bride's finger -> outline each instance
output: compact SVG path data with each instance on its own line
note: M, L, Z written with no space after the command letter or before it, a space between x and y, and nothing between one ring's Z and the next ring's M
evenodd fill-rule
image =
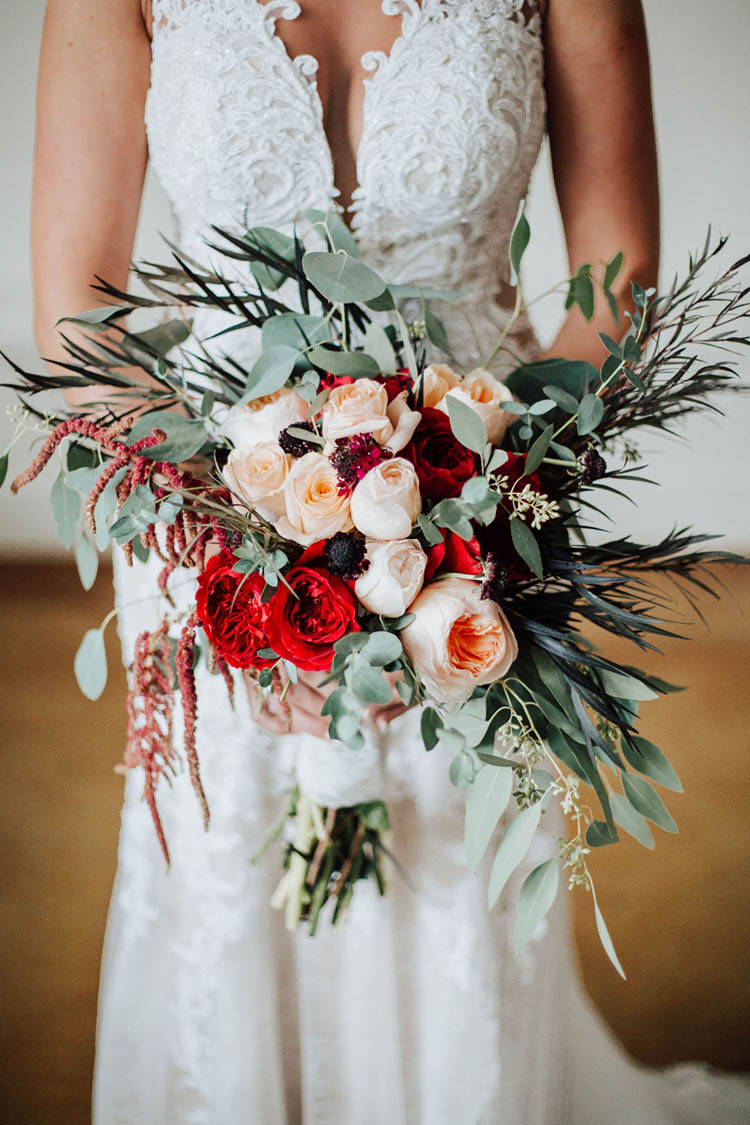
M303 683L325 699L335 690L338 685L334 682L321 684L321 681L324 677L324 673L320 671L314 671L298 670L298 682Z
M300 706L307 711L319 715L322 707L326 701L327 697L303 681L300 681L296 684L291 684L288 690L286 698L296 706Z

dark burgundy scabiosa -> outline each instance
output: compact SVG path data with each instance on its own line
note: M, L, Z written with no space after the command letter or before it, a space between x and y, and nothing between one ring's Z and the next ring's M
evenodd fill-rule
M392 456L391 452L379 445L370 434L356 434L350 437L337 440L335 449L331 455L330 460L337 474L339 483L339 493L343 495L353 490L357 483L376 465Z
M368 569L369 561L366 556L366 544L364 538L351 533L339 532L332 537L326 540L323 545L323 551L329 572L344 579L353 581Z
M582 477L584 484L590 485L605 475L607 468L606 462L596 449L590 448L583 456L583 470Z
M494 551L490 551L486 558L485 580L481 588L480 595L481 599L489 599L499 603L510 579L510 572Z
M306 440L290 433L290 429L302 430L312 433L316 432L312 421L300 421L291 424L281 431L278 438L279 444L284 452L293 457L298 458L318 448L318 443Z

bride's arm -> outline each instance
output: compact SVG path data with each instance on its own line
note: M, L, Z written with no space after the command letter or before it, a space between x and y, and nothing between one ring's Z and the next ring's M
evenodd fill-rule
M39 68L32 217L32 250L35 332L41 354L48 359L66 359L54 324L61 316L74 314L96 306L98 297L90 288L96 273L121 288L126 288L147 160L144 108L149 79L150 43L139 0L49 0L46 11ZM91 399L91 391L79 391L77 401ZM76 402L76 391L68 397Z
M630 278L647 287L656 285L659 253L659 197L657 163L650 91L649 57L641 0L546 0L544 30L548 122L554 178L564 228L571 274L583 263L602 263L622 249L625 263L614 289L621 311L630 306ZM548 354L588 359L599 366L605 353L596 335L601 330L617 338L629 323L621 318L618 329L604 301L599 300L593 323L588 325L578 309L571 310Z

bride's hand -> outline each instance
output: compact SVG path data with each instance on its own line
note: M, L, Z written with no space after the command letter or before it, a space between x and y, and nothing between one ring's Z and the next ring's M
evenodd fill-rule
M298 683L288 683L283 701L280 697L286 683L286 677L279 676L275 681L274 691L263 692L249 677L245 677L252 714L258 724L273 733L307 733L323 738L328 738L329 717L320 714L325 701L337 685L333 682L319 687L323 675L320 671L298 671ZM379 729L383 729L387 723L407 709L399 700L394 688L393 701L382 705L371 706L366 710ZM389 681L394 685L396 676L388 676Z

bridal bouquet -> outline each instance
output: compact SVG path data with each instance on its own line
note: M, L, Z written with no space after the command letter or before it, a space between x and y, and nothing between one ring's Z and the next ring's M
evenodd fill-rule
M69 415L42 414L26 403L18 428L41 424L47 436L35 461L12 485L15 492L61 453L51 504L63 541L73 545L84 586L92 583L97 553L110 539L130 560L158 556L167 611L159 629L139 636L131 670L125 767L143 769L147 799L167 861L169 854L157 806L157 783L177 766L171 728L178 698L184 714L184 756L208 827L209 818L196 745L196 663L204 659L233 694L238 668L259 692L284 696L302 670L330 690L324 708L333 744L315 739L282 815L263 847L283 835L285 871L272 903L285 910L287 926L315 926L327 901L337 921L360 879L374 878L383 893L389 817L377 787L377 754L366 719L368 708L399 701L419 708L423 748L450 751L450 780L466 793L466 857L475 868L493 840L488 896L491 907L526 853L547 806L558 800L570 826L555 856L533 869L520 890L514 939L520 949L556 895L560 871L592 892L600 939L622 972L598 907L586 858L592 848L616 843L621 828L652 848L651 826L677 831L654 784L678 791L681 783L661 750L637 732L639 703L677 689L665 681L612 661L579 632L586 621L648 649L672 631L662 596L647 580L664 573L685 587L707 585L707 565L735 557L697 546L710 537L673 529L655 546L615 537L593 546L588 540L597 494L639 480L632 434L645 427L665 428L734 384L726 349L748 343L736 326L749 310L739 262L706 284L700 275L724 243L709 241L664 297L631 285L635 310L620 340L601 335L608 354L601 367L563 359L518 365L503 385L489 373L522 303L482 368L459 372L434 304L453 295L387 284L359 259L356 244L337 215L312 212L305 240L263 227L233 234L217 230L222 256L237 267L226 277L176 253L173 265L138 269L148 295L132 296L100 284L111 303L76 318L60 375L38 376L16 369L20 394L88 386L93 400ZM596 288L617 312L611 288L623 262L619 254L597 274L588 264L564 284L568 303L592 318ZM107 678L101 627L87 632L74 663L82 691L95 699ZM179 307L180 316L137 333L125 324L137 308ZM197 574L196 595L186 610L172 602L171 577L184 567ZM190 335L192 310L223 312L223 327L207 340ZM522 212L510 243L511 272L517 276L530 232ZM247 366L221 349L229 333L254 333ZM326 795L317 754L337 759L338 781ZM492 838L508 807L515 810L499 840Z

